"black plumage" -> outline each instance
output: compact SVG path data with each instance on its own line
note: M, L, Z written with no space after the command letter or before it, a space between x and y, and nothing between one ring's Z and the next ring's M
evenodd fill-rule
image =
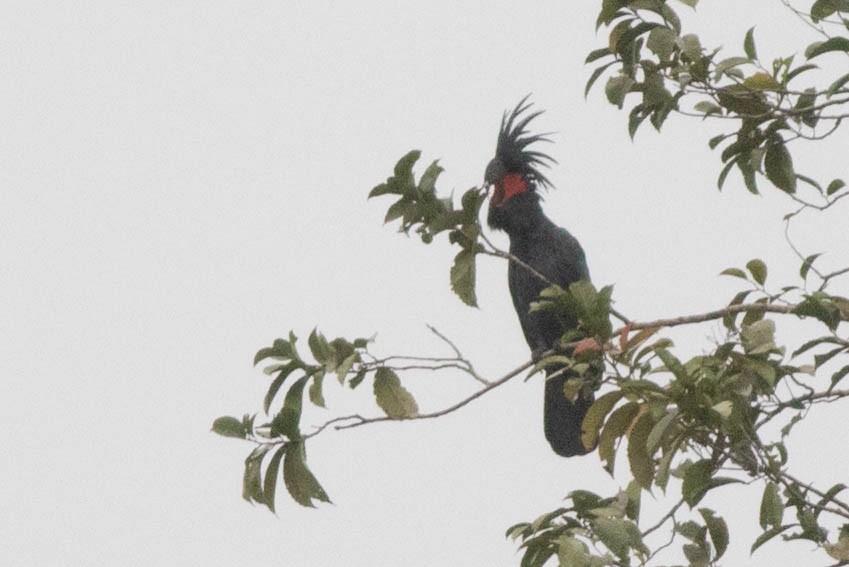
M565 288L577 281L590 279L584 253L579 243L568 231L555 225L543 212L537 186L552 186L539 168L555 161L541 152L529 150L529 146L535 142L548 140L545 135L528 135L527 125L542 112L538 111L523 115L530 107L526 96L511 113L505 113L499 133L496 154L487 167L485 181L494 187L488 213L488 224L494 229L504 230L510 238L510 253L545 278L547 282L525 266L511 260L508 269L509 290L525 337L535 359L543 352L557 346L563 333L578 326L574 318L559 316L549 311L530 312L530 305L551 282ZM563 373L545 381L544 428L546 437L555 452L563 456L579 455L588 452L581 440L581 424L592 401L592 395L579 397L574 404L564 395L564 385L569 375ZM546 368L547 378L559 368Z

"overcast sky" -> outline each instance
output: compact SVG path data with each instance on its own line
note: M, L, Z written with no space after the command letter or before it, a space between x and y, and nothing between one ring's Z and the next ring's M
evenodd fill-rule
M516 380L440 421L377 425L321 435L308 445L310 465L335 504L302 510L280 490L277 516L241 500L242 463L250 445L209 433L214 417L258 411L269 379L250 365L254 352L290 330L304 338L316 324L329 336L376 336L375 353L447 354L425 327L429 322L455 341L487 377L498 377L530 358L506 290L506 265L492 258L479 259L478 311L461 305L447 286L452 251L442 238L428 247L381 224L388 200L365 201L369 190L388 176L398 158L414 147L446 167L438 189L457 194L481 181L503 111L531 91L543 114L536 127L557 132L548 151L560 162L548 175L558 189L545 195L546 213L582 241L595 283L614 284L618 309L639 320L717 309L741 287L717 272L757 256L768 262L771 280L790 284L799 264L783 240L782 216L794 206L774 189L752 197L733 174L722 194L715 189L720 157L705 144L720 126L673 118L660 136L647 129L630 142L624 114L604 102L602 84L584 101L585 54L607 41L594 33L596 3L540 2L31 2L6 5L0 24L0 246L2 355L0 361L0 556L8 566L293 565L517 565L516 546L502 537L507 527L558 507L561 497L576 487L611 493L623 482L602 472L596 455L566 461L550 452L542 434L542 380ZM757 22L758 50L768 58L787 54L815 38L774 1L702 2L694 24L708 46L723 44L738 55L745 30ZM841 425L834 413L801 424L791 470L831 485L846 472L845 441L823 433ZM788 552L777 544L748 559L760 501L730 487L706 506L734 505L732 544L727 564L788 564ZM793 234L806 253L828 251L823 267L846 266L846 227L832 214L801 218ZM424 411L439 409L475 389L468 377L448 374L410 376L408 383ZM824 181L845 176L846 135L797 155L799 169ZM378 416L367 387L353 394L327 383L328 411L309 412L313 424L352 410ZM685 355L707 349L718 327L707 325L674 335ZM810 558L811 544L790 545L800 562Z

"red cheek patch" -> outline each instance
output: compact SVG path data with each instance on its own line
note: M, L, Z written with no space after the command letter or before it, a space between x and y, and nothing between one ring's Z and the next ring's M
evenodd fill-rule
M506 201L518 194L526 192L528 190L528 186L521 174L508 174L502 180L501 185L503 188L503 197L502 201Z

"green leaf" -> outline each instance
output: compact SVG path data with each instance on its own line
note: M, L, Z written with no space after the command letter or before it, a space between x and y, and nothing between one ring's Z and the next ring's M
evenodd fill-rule
M766 151L764 163L765 172L768 179L778 188L788 193L794 193L796 189L796 177L791 156L786 147L784 140L779 136L775 136L769 140L766 146Z
M770 529L761 534L755 541L751 547L750 553L754 553L754 551L767 542L793 526L789 523L788 525L780 526Z
M605 469L612 475L615 463L615 444L618 439L626 433L639 410L639 405L635 402L629 402L616 410L610 415L600 436L599 441L599 455L601 459L606 462Z
M746 298L754 290L744 290L737 293L729 304L729 307L742 304ZM733 331L736 327L736 319L739 314L729 313L723 317L723 325L728 329Z
M476 281L476 254L475 250L463 249L456 255L450 271L450 278L451 288L458 297L466 304L473 307L477 307L476 292L475 293Z
M475 187L472 187L464 193L461 199L463 218L466 224L473 224L477 223L480 209L485 199L485 195L481 193L479 188Z
M673 53L676 46L677 35L671 28L660 26L662 27L656 27L650 31L646 43L646 47L656 55L661 61L665 61L669 60Z
M605 91L608 101L621 109L623 105L625 97L631 89L635 82L632 78L626 75L618 75L608 79L605 89Z
M422 175L418 186L420 191L427 193L435 193L435 184L438 177L444 170L438 163L438 160L434 160L428 167Z
M849 52L849 38L837 36L839 37L832 37L825 41L812 44L806 49L805 54L809 60L825 53L837 51Z
M677 44L689 59L694 62L700 59L702 51L702 48L698 36L694 34L687 34L677 39Z
M845 182L841 179L834 179L828 186L826 190L826 196L830 196L835 193L841 189L845 186Z
M413 150L404 155L396 164L394 168L394 176L405 181L412 183L413 177L412 169L422 153L418 150Z
M740 278L746 280L748 279L744 271L740 269L731 267L733 268L728 268L722 271L719 275L726 275Z
M800 269L800 278L805 279L814 262L822 253L816 253L806 257Z
M745 365L746 369L752 371L765 381L770 388L774 387L776 382L776 370L774 366L768 362L752 358L745 359ZM757 354L760 352L765 352L766 347L762 347L749 353L752 354Z
M720 173L717 180L717 188L721 191L725 181L731 169L736 163L737 159L735 158L727 163L723 168Z
M627 560L631 543L631 536L626 527L626 521L620 519L610 518L596 518L592 523L595 533L607 548L623 561Z
M559 508L553 511L544 513L535 519L531 524L531 532L537 532L542 529L551 527L551 522L560 517L567 511L565 508Z
M367 369L361 368L357 373L354 378L349 381L349 388L354 389L363 381L367 374Z
M755 150L750 150L740 155L740 159L737 160L737 165L742 174L745 186L750 193L757 195L758 193L755 174L756 170L753 165L752 154Z
M589 449L595 446L598 440L599 434L605 418L619 399L623 397L623 392L619 391L613 391L605 394L598 398L589 408L584 418L582 426L582 441L585 447Z
M824 507L832 502L837 494L848 487L842 483L838 483L833 486L826 492L816 506L816 510L813 517L818 518L819 514L822 512Z
M523 537L530 532L529 531L530 524L526 522L522 522L514 525L507 529L504 537L514 540L521 536Z
M769 73L760 72L746 78L743 82L743 85L747 88L757 91L770 90L775 90L781 87L778 83Z
M266 472L263 484L263 496L264 502L271 512L275 514L275 509L276 489L278 481L280 463L287 449L288 445L284 444L275 453L269 462Z
M351 370L354 364L360 361L360 354L355 352L346 357L339 365L336 369L337 378L340 384L343 384L345 379L347 375Z
M751 259L746 265L747 268L752 275L753 279L759 284L764 285L767 275L767 266L761 259Z
M408 198L404 197L391 205L387 210L384 219L384 224L387 224L399 218L400 218L415 214L417 204Z
M245 461L245 468L243 476L243 488L242 497L249 502L264 503L263 489L261 480L262 464L262 460L270 449L272 445L260 445L253 449Z
M842 533L835 544L827 543L823 546L829 556L838 561L838 566L849 562L849 537L842 535Z
M620 9L627 5L627 0L603 0L601 9L597 18L596 25L596 30L602 25L609 25L619 14Z
M729 534L727 525L723 518L717 515L711 510L707 508L700 508L699 511L705 521L712 542L715 550L714 560L718 560L726 552L729 542Z
M723 75L729 70L742 65L751 63L750 59L746 57L741 57L737 56L728 58L716 64L714 75L714 81L719 81Z
M839 382L849 374L849 365L842 368L833 374L831 378L831 383L830 388L834 388Z
M594 70L587 82L584 91L584 95L585 99L588 96L589 92L594 84L603 73L607 69L611 66L618 62L616 61L612 61L599 67Z
M598 49L594 50L589 53L585 60L585 64L593 62L599 59L613 54L608 47Z
M839 309L828 295L822 292L815 292L804 299L793 311L796 315L802 317L807 316L811 316L826 324L831 330L835 330L841 321L841 314Z
M629 114L628 129L629 137L633 140L634 137L639 127L649 115L643 104L638 104L633 107Z
M273 419L271 425L271 432L272 436L284 435L290 439L298 439L300 436L299 425L302 409L302 402L303 392L306 382L310 375L305 375L292 384L286 395L283 407L279 413Z
M308 391L308 393L310 400L314 405L324 408L326 407L325 400L323 394L323 381L325 373L322 369L313 375L312 382Z
M733 402L729 400L725 400L713 405L711 408L714 411L724 420L729 418L732 414L733 410Z
M248 432L245 428L242 420L229 416L223 416L214 420L211 430L215 433L227 437L246 439Z
M723 110L720 106L711 101L699 101L694 106L694 110L705 114L706 117L715 114L722 114Z
M585 490L574 490L569 493L567 497L572 500L575 509L579 514L584 515L588 514L590 510L597 508L601 504L602 498L598 494Z
M305 507L314 507L313 500L325 502L330 502L328 496L306 464L305 446L303 441L287 444L283 465L284 483L289 493L298 504Z
M840 346L826 353L820 354L814 356L814 364L816 368L819 368L837 355L842 353L846 351L846 346Z
M632 475L639 485L646 489L650 489L654 476L655 468L650 455L647 449L647 439L654 425L651 415L647 412L643 412L634 422L628 437L628 447L627 452Z
M820 68L815 64L805 64L799 66L792 70L787 73L784 79L784 84L788 83L796 77L805 72L815 69Z
M744 50L748 58L752 60L757 60L757 52L753 33L755 28L751 27L747 32L744 39Z
M705 545L689 543L683 545L682 548L684 554L690 565L702 566L709 564L709 556Z
M847 74L842 76L833 82L829 87L826 92L827 99L831 97L844 87L849 80L849 74Z
M562 536L556 539L557 547L557 555L559 564L566 566L588 566L594 564L589 553L589 549L585 543L573 537L567 536Z
M323 364L331 355L331 349L325 337L314 328L310 335L309 334L308 343L309 347L313 356L316 361Z
M797 507L797 518L802 529L802 533L800 537L818 542L823 542L827 534L827 530L821 527L818 522L818 515L822 510L822 506L826 505L828 501L834 496L822 499L816 507L816 513L810 509Z
M647 438L646 443L647 449L651 455L659 445L659 444L669 426L676 422L679 412L677 408L670 408L667 412L653 427Z
M655 484L662 489L665 493L669 478L670 471L670 467L680 445L680 440L672 443L671 447L665 448L656 470L655 480Z
M816 0L810 10L810 15L813 22L816 23L832 15L836 10L836 8L834 0Z
M690 376L686 369L674 355L664 348L661 348L656 351L658 356L664 364L667 370L668 370L674 374L675 378L685 383L690 382Z
M625 493L627 496L627 501L625 509L626 516L635 522L639 521L641 502L641 496L642 488L635 480L631 480L626 488Z
M758 87L767 86L767 80L761 81L756 74L754 78L750 77L747 81L753 82L753 86L744 85L736 84L721 88L717 92L717 96L720 104L728 110L741 115L751 115L758 116L768 112L771 108L765 102L764 96ZM768 75L769 80L774 84L774 80Z
M682 496L687 504L692 508L701 500L710 488L712 488L711 483L714 464L708 459L704 459L690 465L685 471L682 486Z
M268 358L283 359L291 359L294 361L300 361L294 348L294 342L297 338L290 332L290 341L283 339L276 339L271 347L267 347L259 350L254 357L254 365L256 365L261 361Z
M721 134L711 138L708 143L710 149L712 150L716 148L719 144L729 137L729 134Z
M389 178L386 183L379 185L372 189L369 194L368 198L379 196L386 194L393 194L404 195L414 187L414 180L412 170L415 163L419 158L422 153L418 150L411 150L396 163L394 170L394 176Z
M815 106L817 94L814 88L808 88L798 98L794 110L799 112L799 119L807 126L812 128L815 127L819 119L816 112L811 109Z
M778 485L772 482L768 482L765 487L762 497L760 509L759 523L764 530L769 526L775 528L780 526L783 514L784 505L780 495Z
M418 408L415 400L411 394L401 385L400 380L394 371L386 367L379 367L375 373L374 386L374 393L378 404L388 417L395 419L403 419L418 415Z
M300 363L293 361L288 364L277 369L278 373L277 375L270 385L264 399L263 406L264 411L268 413L273 400L286 378L295 370L301 367Z
M792 353L792 357L795 357L805 352L818 345L825 344L841 344L840 339L836 339L827 335L826 337L820 337L806 342L798 348Z

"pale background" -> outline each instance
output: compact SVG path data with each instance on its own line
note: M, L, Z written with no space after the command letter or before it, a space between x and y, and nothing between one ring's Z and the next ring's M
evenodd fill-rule
M554 508L569 490L580 487L608 493L620 485L601 470L596 455L565 461L550 452L541 432L541 380L514 381L445 419L324 433L308 446L310 465L335 502L312 511L300 508L280 489L277 517L240 499L242 464L250 446L208 432L215 416L258 411L268 378L250 365L254 352L291 329L304 338L316 324L329 336L377 335L376 352L447 353L424 327L430 322L450 337L493 379L529 358L506 288L505 264L487 257L479 260L479 311L466 308L450 292L447 281L452 250L441 239L428 248L381 225L388 200L365 200L407 150L417 148L446 167L439 190L459 193L481 181L502 112L527 93L546 111L537 128L557 131L549 150L560 163L548 175L559 189L546 195L545 211L581 239L596 284L614 283L618 308L637 320L719 308L741 285L717 273L756 256L766 260L775 284L791 283L799 264L783 241L782 215L794 207L774 189L751 197L734 174L721 194L714 187L720 159L705 143L720 126L673 118L659 136L646 125L633 144L626 134L626 115L604 102L602 81L585 102L586 53L607 41L594 33L596 2L8 2L0 19L0 354L0 562L7 566L134 565L518 565L515 545L502 537L508 526ZM777 3L702 2L694 24L708 46L724 43L735 56L750 24L767 60L815 39ZM793 471L831 485L849 471L838 411L805 420L791 449ZM702 503L719 509L732 501L732 547L724 564L790 564L811 559L811 544L774 545L749 558L759 502L730 487ZM793 232L805 253L828 251L823 268L846 266L845 209L800 221ZM424 410L437 409L471 391L475 384L460 375L412 376L408 383ZM846 135L797 153L797 168L824 181L845 176ZM354 395L326 382L331 412L310 412L313 424L350 409L377 416L366 387ZM685 355L707 349L719 326L707 324L676 336Z

